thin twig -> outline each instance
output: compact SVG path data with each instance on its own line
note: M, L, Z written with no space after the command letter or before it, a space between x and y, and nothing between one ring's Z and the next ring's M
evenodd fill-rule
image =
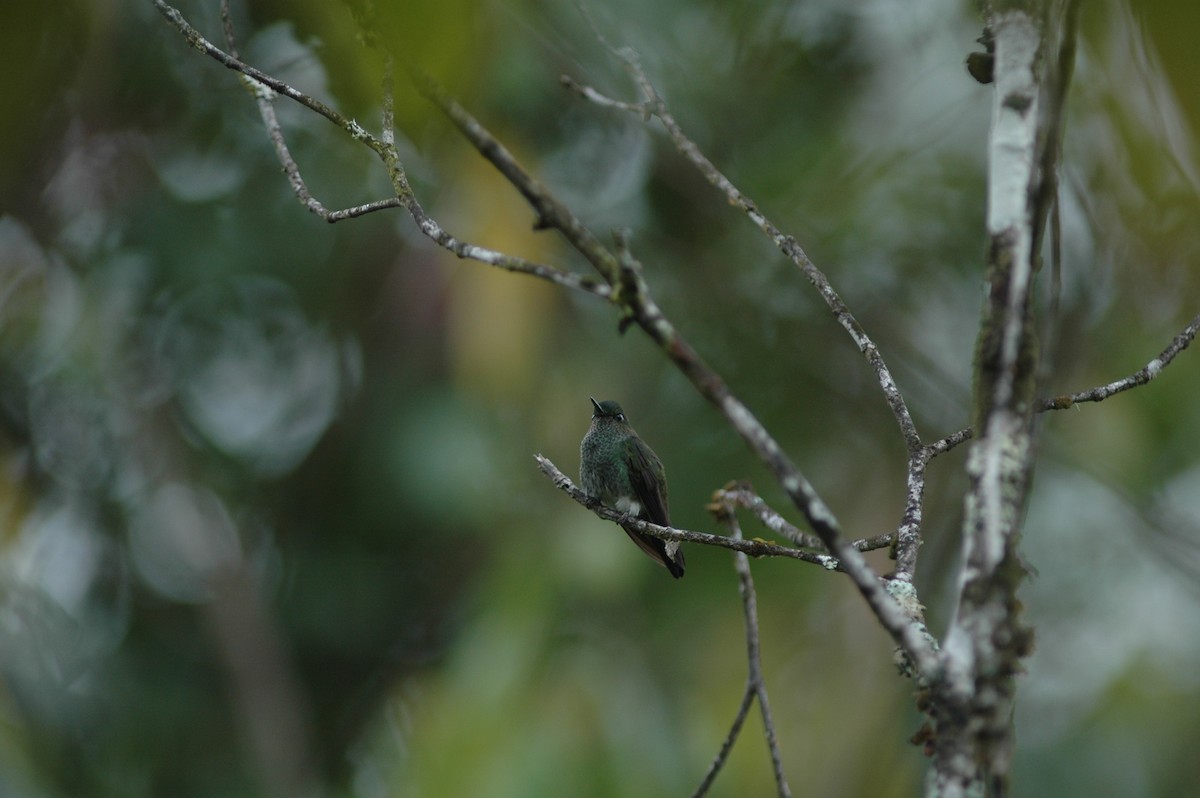
M860 551L869 551L890 546L906 536L919 536L909 549L915 552L919 543L920 517L925 468L928 458L923 450L914 455L915 462L910 464L911 484L903 523L897 531L855 541L851 544ZM911 623L930 647L936 650L937 642L928 631L923 609L912 581L916 557L905 560L901 549L895 557L897 564L895 571L886 581L886 588L889 594L899 605ZM721 513L731 513L738 507L748 509L771 530L778 531L791 526L763 501L746 481L730 483L716 493L707 509L723 520ZM924 675L915 668L902 647L897 648L897 664L903 674L922 684L927 684ZM807 542L811 540L811 536L800 536Z
M749 510L767 529L786 538L800 548L825 549L824 543L815 536L804 533L785 519L760 496L747 481L729 483L721 492L724 499L732 502L738 507ZM858 539L850 542L851 546L861 552L876 550L890 546L895 538L895 533L884 533L871 537Z
M944 454L969 440L974 436L975 432L973 427L966 427L951 434L928 445L926 449L930 456L932 457Z
M220 13L227 48L226 61L215 46L204 47L203 37L196 33L201 44L192 44L238 73L243 84L255 99L263 123L289 184L300 203L312 213L327 222L332 223L403 205L397 196L331 212L310 191L288 146L274 107L277 90L271 87L272 83L287 87L288 91L279 92L296 99L304 94L279 80L263 81L252 75L249 66L240 61L228 0L221 0ZM391 129L385 125L383 144L392 144ZM385 123L390 110L390 96L385 96ZM181 15L177 19L191 29ZM367 144L378 152L377 148L368 140ZM164 7L155 0L161 11ZM176 17L166 14L174 22ZM188 30L180 29L187 35Z
M708 792L720 771L724 765L732 748L735 743L751 707L756 693L748 678L740 704L729 731L716 755L710 765L696 791L692 794L691 798L703 798Z
M771 507L754 490L748 482L732 482L718 492L723 500L732 502L736 506L746 509L753 513L760 523L769 530L786 538L801 548L824 548L823 542L817 537L807 534L789 522L777 511Z
M253 78L240 69L239 79L254 97L267 133L293 192L304 206L320 218L328 220L329 212L320 202L311 195L289 150L274 108L275 93L265 84ZM229 0L221 0L220 9L223 30L229 55L240 62L240 54L237 48Z
M748 667L747 693L752 689L758 700L764 726L764 735L772 762L779 798L790 798L791 793L785 775L767 690L762 669L756 594L751 570L748 558L740 552L735 555L734 562L738 577L744 612ZM735 513L740 497L727 495L725 490L717 490L710 508L717 520L728 527L731 539L742 540L742 532ZM750 491L749 485L734 485L733 491ZM732 728L727 740L737 736ZM722 753L726 753L731 744L722 748ZM719 763L714 760L714 765L719 770ZM744 706L748 700L743 699Z
M896 568L892 578L912 581L915 575L918 552L922 542L923 520L923 510L927 465L931 455L928 447L923 447L917 451L910 453L907 470L905 509L895 538L896 542L895 550Z
M895 542L896 533L892 532L888 532L864 538L855 539L848 544L857 551L864 552L878 550L891 546Z
M622 63L643 96L643 102L629 103L613 99L566 76L559 78L564 86L597 105L638 113L645 118L653 116L659 119L676 148L730 203L741 210L795 264L817 289L838 322L846 331L872 367L910 452L921 447L921 441L905 402L889 370L878 349L820 269L816 267L793 237L786 235L760 211L756 203L737 188L701 151L685 133L669 111L665 102L645 73L636 54L630 48L615 48L593 26L593 31L602 45Z
M1059 172L1061 166L1062 144L1068 107L1067 96L1073 77L1076 59L1078 26L1082 4L1081 0L1066 0L1057 55L1047 73L1044 109L1045 115L1041 133L1044 139L1035 189L1036 193L1035 206L1045 208L1047 212L1034 217L1033 253L1039 252L1045 226L1052 216L1049 212L1052 205L1057 219Z
M756 595L748 558L739 552L735 557L735 566L738 572L743 599L750 675L749 680L754 686L764 726L764 735L773 766L773 770L780 798L790 798L790 791L783 768L782 756L778 744L778 737L770 707L769 696L762 671L757 612ZM731 522L731 527L736 538L740 539L741 533L735 518Z
M234 32L231 13L229 4L229 0L221 0L220 7L220 16L227 46L229 53L235 58L240 59L240 54L236 46L236 42Z
M1039 400L1036 411L1041 412L1067 409L1082 403L1102 401L1119 393L1148 383L1160 375L1179 353L1188 348L1200 330L1200 314L1198 314L1172 341L1160 354L1140 369L1125 377L1107 384L1071 394L1066 394ZM946 453L974 436L974 427L967 427L926 446L926 450L931 457Z
M213 44L188 23L179 11L162 0L151 0L156 9L181 33L192 47L214 59L228 68L254 79L278 93L286 96L315 112L349 133L357 140L363 141L374 149L381 146L381 142L370 134L355 121L347 118L328 106L281 81L247 64Z
M330 222L353 218L386 208L401 207L408 211L422 232L439 246L462 258L476 261L512 272L538 277L565 288L586 292L608 300L612 293L609 287L591 278L469 243L453 236L425 212L411 189L395 148L386 90L388 83L385 75L384 132L381 138L372 137L359 125L286 83L243 62L233 53L225 51L208 41L174 8L161 0L151 0L160 13L197 49L240 75L258 103L260 113L292 189L303 205L317 216ZM320 114L341 127L377 154L388 169L397 196L331 212L310 193L289 151L273 107L274 94L282 94ZM223 7L223 26L232 48L233 30L227 7Z
M395 147L394 96L394 73L395 69L394 58L390 53L385 53L384 60L384 67L381 90L382 100L382 128L381 137L385 145Z
M412 65L408 65L409 74L420 93L437 107L450 119L463 135L509 182L525 199L536 214L535 229L556 229L591 263L610 286L615 286L619 283L620 266L616 257L567 207L560 202L518 162L514 155L459 103L451 97L427 75Z
M301 175L298 165L291 154L274 108L274 94L268 87L243 74L242 79L254 96L269 138L289 184L300 203L311 212L325 221L332 223L377 211L403 206L398 197L391 197L343 210L330 211L311 193Z
M560 81L564 87L579 94L591 102L599 106L609 108L636 113L647 118L652 114L653 108L645 102L635 103L617 100L609 97L589 86L579 83L566 74L560 76Z
M1099 402L1123 391L1146 384L1158 376L1166 366L1170 364L1176 356L1190 345L1200 330L1200 314L1198 314L1172 341L1159 355L1133 374L1113 382L1084 391L1059 396L1042 400L1038 409L1041 411L1065 409L1084 402Z
M1067 110L1067 93L1073 77L1076 58L1078 21L1082 3L1078 0L1067 0L1057 56L1046 69L1047 101L1043 107L1045 116L1042 133L1045 143L1042 149L1037 188L1038 204L1047 207L1046 213L1034 215L1034 254L1041 253L1045 225L1050 227L1049 257L1051 262L1049 300L1040 343L1039 386L1053 370L1062 294L1062 222L1060 182L1062 146Z

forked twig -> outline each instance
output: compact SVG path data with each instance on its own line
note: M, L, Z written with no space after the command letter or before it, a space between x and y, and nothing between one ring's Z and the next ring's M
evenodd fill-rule
M611 291L608 286L594 279L458 239L446 230L424 210L411 187L395 146L390 116L389 83L385 74L384 132L381 137L372 136L361 125L294 87L243 62L235 55L216 46L191 26L179 11L162 0L151 0L156 9L181 33L192 47L241 75L256 98L269 134L296 196L309 210L331 222L397 206L409 212L421 232L439 246L460 258L473 260L505 270L537 277L565 288L582 291L606 299L610 299ZM345 130L352 138L370 148L384 163L396 193L394 197L367 203L340 211L329 211L308 191L288 150L271 103L276 94L281 94L314 111ZM223 26L232 40L232 23L224 8Z
M784 771L768 694L762 670L756 593L748 558L739 551L734 559L744 611L748 669L746 685L741 704L727 735L693 797L698 798L705 795L723 766L739 734L753 699L757 697L764 725L764 735L771 758L779 798L790 798L791 793ZM735 510L744 495L753 491L744 483L729 486L714 493L713 501L708 507L718 522L728 527L731 539L742 540L742 534Z
M730 502L735 506L748 510L769 530L786 538L799 547L813 549L825 549L824 544L819 538L803 532L788 521L757 494L750 483L745 481L736 481L728 484L720 491L724 500ZM855 540L849 544L857 550L863 552L886 548L894 542L895 533L885 533Z

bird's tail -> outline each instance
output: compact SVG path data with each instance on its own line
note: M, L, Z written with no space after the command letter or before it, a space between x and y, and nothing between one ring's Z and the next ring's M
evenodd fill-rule
M679 579L685 574L685 561L683 553L677 541L665 541L642 533L632 528L622 527L627 534L646 554L666 568L674 578Z

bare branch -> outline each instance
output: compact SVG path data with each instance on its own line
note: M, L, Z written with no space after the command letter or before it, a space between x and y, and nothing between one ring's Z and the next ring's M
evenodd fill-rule
M910 658L924 678L935 681L940 666L928 640L920 634L900 607L884 590L879 578L859 552L841 534L837 521L812 487L757 419L734 397L725 384L678 335L647 294L636 262L623 266L620 290L625 298L632 294L638 299L627 306L639 324L657 340L671 358L707 398L722 409L726 417L773 472L793 502L804 515L833 558L834 563L848 574L882 625Z
M1082 0L1066 0L1062 23L1058 28L1061 32L1061 39L1058 43L1056 57L1050 65L1045 79L1046 95L1041 134L1044 140L1041 147L1039 168L1037 172L1035 206L1046 209L1034 217L1033 253L1039 252L1046 223L1052 218L1058 219L1057 201L1062 145L1067 109L1067 96L1074 72L1077 47L1077 32ZM1048 210L1054 206L1053 218ZM1056 270L1057 282L1061 279ZM1056 256L1059 251L1056 244Z
M426 212L409 188L401 197L400 201L413 218L421 232L441 247L464 259L470 259L512 272L534 276L565 288L581 291L610 301L613 293L608 286L590 277L581 275L552 266L535 262L516 256L472 244L454 237Z
M609 97L589 86L579 83L566 74L560 76L560 82L566 88L580 95L585 99L601 107L609 108L637 113L648 120L653 112L653 107L647 103L634 103L617 100Z
M758 699L764 725L764 734L772 762L779 798L790 798L791 793L783 770L782 759L778 745L776 729L770 709L768 693L762 671L756 594L748 558L742 553L736 553L735 558L735 568L738 574L745 619L748 667L747 690L753 690ZM727 497L725 491L719 490L714 495L714 501L710 508L719 522L728 526L732 539L742 539L742 534L734 509L737 503L737 497ZM749 485L741 485L733 489L749 489Z
M392 58L386 54L382 88L382 133L378 138L324 103L244 63L237 52L227 0L220 0L228 50L215 47L163 0L151 2L194 48L234 71L254 95L268 134L294 194L311 212L331 222L402 206L434 244L456 255L602 297L621 310L620 330L637 323L768 466L817 535L799 531L745 485L718 492L719 519L732 530L728 537L659 526L632 519L589 498L546 458L536 455L539 467L566 493L598 515L659 538L733 549L746 619L748 677L738 714L696 795L705 795L734 745L754 698L758 696L780 796L789 795L761 670L755 591L747 556L784 556L846 572L911 666L911 675L932 687L936 741L952 740L938 749L934 788L949 796L984 788L1001 789L1012 743L1007 727L1011 676L1029 641L1017 619L1015 587L1020 576L1015 557L1021 507L1033 459L1032 413L1104 399L1154 379L1197 336L1200 315L1154 360L1127 378L1083 392L1036 401L1030 295L1047 209L1053 205L1065 99L1074 59L1074 30L1081 3L1062 0L1066 21L1057 56L1057 81L1039 85L1039 65L1049 59L1027 4L1017 3L997 14L988 2L989 31L995 30L996 101L989 180L989 299L980 342L977 436L967 465L972 482L963 529L965 564L960 584L960 603L941 652L927 629L912 581L920 545L927 462L977 435L971 427L925 445L881 353L830 283L792 236L786 235L707 158L679 126L632 50L612 47L597 30L597 38L624 67L643 98L636 103L617 100L564 76L562 85L597 106L659 119L677 150L800 269L868 361L907 446L908 456L904 515L894 534L847 541L834 514L768 431L681 335L653 300L625 233L611 250L521 164L482 124L411 64L407 67L418 87L521 194L535 212L535 227L557 230L599 273L599 280L457 240L424 210L413 191L395 145ZM387 169L396 196L332 212L311 194L288 147L272 103L281 93L335 124L375 152ZM747 507L769 528L814 552L743 538L733 507ZM897 546L894 578L880 579L860 553L893 543ZM980 773L994 777L983 785Z
M233 57L240 59L240 54L237 49L229 3L229 0L221 0L219 11L228 50Z
M239 67L230 67L240 72L239 77L243 84L254 97L269 138L273 145L288 182L298 199L308 210L324 220L331 223L379 210L401 206L399 200L394 197L344 210L331 212L311 194L288 147L274 108L275 92L264 83L252 77ZM221 0L220 14L229 55L234 59L241 59L236 44L233 24L228 0ZM215 58L216 54L209 52Z
M393 56L389 53L385 53L384 60L384 70L381 89L382 117L382 130L381 137L385 145L393 148L395 144L394 99L394 78L395 66Z
M315 112L349 133L355 139L363 142L377 151L382 143L353 120L347 118L318 100L265 73L245 63L211 43L186 21L179 11L162 0L150 0L156 8L185 38L192 47L214 59L228 68L251 78L278 93L286 96Z
M1037 412L1067 409L1086 402L1099 402L1114 395L1148 383L1160 375L1179 353L1188 348L1200 330L1200 314L1198 314L1172 341L1159 355L1133 374L1107 384L1071 394L1066 394L1040 400L1036 408ZM974 427L967 427L928 445L925 449L931 457L945 453L975 436Z
M931 457L937 456L945 453L973 438L975 432L973 427L967 427L949 435L932 443L927 446L927 450Z
M403 206L396 196L337 211L330 211L311 193L302 177L298 166L291 154L274 108L275 92L265 84L239 69L242 83L255 98L263 122L291 188L303 206L323 220L332 223L365 215L372 212ZM233 24L228 0L222 0L220 10L226 42L230 55L236 59L241 59L236 46ZM384 127L383 142L387 145L394 145L394 135L391 124L390 72L385 75L384 96Z
M790 791L783 768L782 757L779 749L776 729L771 711L768 693L762 672L757 612L756 596L748 559L745 554L739 553L735 555L735 566L738 572L743 599L750 673L749 680L754 686L764 726L764 736L770 755L780 798L790 798ZM735 535L740 539L741 533L735 518L731 523Z
M330 211L310 192L288 147L274 108L274 94L263 84L243 74L242 80L254 96L269 138L273 145L288 182L297 198L308 210L325 221L332 223L391 208L402 207L402 202L396 196L338 211Z
M824 543L817 537L804 533L785 519L759 496L748 482L730 482L720 492L724 500L732 502L735 506L749 510L769 530L786 538L801 548L825 549ZM871 537L854 540L849 544L855 549L863 552L885 548L891 545L895 538L894 533L884 533Z
M1062 37L1057 58L1048 71L1047 82L1049 99L1043 133L1046 144L1043 148L1039 171L1040 181L1036 203L1051 208L1048 214L1036 216L1034 251L1038 253L1046 222L1050 227L1050 285L1049 300L1041 343L1042 355L1042 374L1050 373L1062 297L1062 229L1059 178L1067 106L1066 97L1074 72L1076 58L1078 19L1082 4L1079 0L1066 0Z
M535 229L556 229L591 263L610 286L615 286L619 281L620 268L617 259L575 215L557 199L516 160L515 156L458 102L443 91L430 77L410 64L409 73L419 92L442 111L455 125L463 135L523 196L536 213Z
M889 532L876 535L851 541L849 545L858 551L863 552L878 550L891 546L895 540L895 532Z
M1041 411L1065 409L1084 402L1099 402L1123 391L1146 384L1158 376L1173 360L1176 356L1190 345L1200 330L1200 314L1198 314L1172 341L1159 355L1133 374L1102 386L1083 391L1042 400L1038 409Z
M910 581L914 578L919 548L922 542L923 506L927 465L931 456L928 448L924 447L910 454L907 470L907 478L905 508L895 539L896 568L892 578Z
M740 705L728 733L696 791L692 794L692 798L703 798L708 792L724 764L739 734L751 707L756 694L748 679Z
M807 534L789 522L779 513L768 505L754 490L748 482L730 482L718 494L722 500L731 504L751 511L763 526L769 530L786 538L796 545L805 548L824 548L823 542L817 537Z
M915 630L931 649L936 649L937 643L926 627L924 608L920 603L912 580L915 568L916 552L920 542L921 510L923 498L925 470L928 459L927 451L923 450L914 455L910 463L910 486L904 519L898 531L854 541L851 545L859 551L867 551L886 547L896 543L897 569L886 582L887 593L896 601ZM752 511L768 529L789 536L801 545L822 546L822 542L799 532L770 507L754 491L748 482L731 482L714 495L714 502L707 506L712 513L732 512L736 506ZM915 670L903 647L897 651L897 663L902 673L919 682L925 683L925 675Z
M230 69L240 73L244 83L255 97L270 138L295 194L310 211L329 222L358 217L385 208L402 207L409 212L421 231L439 246L464 259L474 260L509 271L537 277L563 287L582 291L606 299L612 295L608 286L561 269L472 244L454 237L425 212L412 190L395 149L390 86L391 63L389 59L384 80L383 137L376 138L366 133L360 125L282 81L244 63L233 54L224 51L209 42L185 20L180 12L161 0L151 0L155 6L185 37L192 46ZM386 166L397 194L393 197L331 212L309 192L289 151L272 104L276 93L286 96L315 111L341 127L376 153ZM227 6L222 6L223 27L233 51L233 29Z
M623 65L643 96L641 103L622 102L608 97L593 88L582 85L565 76L561 79L564 86L597 105L634 112L648 119L651 115L659 119L677 150L734 206L742 210L753 223L795 264L817 289L838 322L850 336L873 369L910 452L916 451L922 444L905 402L886 364L876 346L836 292L823 272L815 266L793 237L786 235L760 211L756 203L737 188L701 151L685 133L669 111L665 102L645 73L635 52L629 48L614 48L593 25L593 30L601 44Z

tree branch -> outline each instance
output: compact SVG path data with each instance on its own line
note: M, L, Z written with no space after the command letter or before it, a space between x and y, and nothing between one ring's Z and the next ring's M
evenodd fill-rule
M381 138L372 137L360 125L282 81L258 70L212 44L187 22L179 11L162 0L150 0L160 12L181 33L194 48L241 75L244 83L255 97L271 140L295 194L310 211L329 222L355 217L386 208L403 207L413 218L421 232L441 247L464 259L474 260L508 271L538 277L565 288L582 291L606 299L611 297L611 289L593 279L457 239L426 213L409 184L394 143L390 74L392 63L388 60L384 83L383 120L384 132ZM345 130L356 140L368 146L386 165L397 196L330 213L309 191L288 149L272 105L275 93L284 95L318 113ZM223 7L223 26L232 44L233 31L227 8Z
M592 25L599 41L624 67L643 96L643 102L629 103L613 99L564 75L560 79L564 86L597 105L637 113L646 119L657 117L680 154L686 159L734 206L740 209L802 272L816 288L838 322L850 336L873 370L910 451L917 449L921 442L910 414L890 372L877 347L834 289L825 275L809 258L793 237L786 235L760 211L756 203L736 187L701 151L685 133L669 111L666 103L646 74L636 53L631 48L615 48Z
M756 594L748 557L739 551L734 558L744 610L748 664L747 695L751 692L757 697L764 725L764 734L772 762L778 794L782 798L790 798L791 793L783 770L782 757L778 746L776 729L770 709L768 693L762 671ZM735 510L741 496L727 494L725 490L719 490L714 493L713 500L709 507L717 521L729 527L731 538L737 540L743 539ZM726 753L741 724L742 715L735 719L735 724L727 738L729 745L722 747L722 753ZM722 762L719 757L710 768L710 774L714 777ZM750 491L748 484L734 485L733 490L739 492ZM748 702L744 697L742 706L747 706ZM705 781L710 783L711 779L706 775Z
M926 448L931 458L943 454L972 439L975 433L974 427L967 427L962 429L928 445Z
M345 117L330 107L283 82L247 64L213 44L188 23L179 11L162 0L150 0L155 7L185 38L189 45L225 66L250 78L278 93L290 98L320 115L347 132L356 140L361 141L377 151L382 143L354 121Z
M1172 341L1159 355L1142 368L1130 375L1104 385L1078 392L1040 399L1035 409L1038 413L1055 410L1064 410L1082 403L1102 401L1114 395L1148 383L1160 375L1179 353L1188 348L1200 330L1200 314L1198 314ZM974 437L974 427L967 427L928 445L925 449L931 458L945 453Z
M332 223L377 211L401 206L400 199L393 197L337 211L330 211L310 192L288 147L274 108L275 91L262 82L252 77L238 66L227 65L238 71L240 80L255 99L262 120L290 186L299 201L313 214L326 221ZM221 0L220 11L229 57L240 63L228 0Z
M786 538L801 548L824 549L824 543L817 537L804 533L785 519L765 502L755 491L748 481L730 482L719 492L725 501L732 502L734 506L749 510L769 530ZM871 537L854 540L849 544L857 550L864 552L888 547L895 541L895 533L885 533ZM717 505L709 505L710 512Z
M1041 401L1038 410L1042 411L1066 409L1083 402L1099 402L1123 391L1146 384L1157 377L1174 359L1181 352L1191 344L1200 329L1200 314L1198 314L1172 341L1159 355L1133 374L1102 386L1095 387L1085 391L1048 398Z
M412 65L408 65L409 74L418 91L444 113L481 155L491 163L525 199L537 215L534 229L557 229L575 249L587 259L610 286L616 287L620 279L620 266L618 260L574 214L558 200L516 160L515 156L457 101L445 93L429 76Z
M907 468L905 507L895 538L896 544L895 550L897 563L893 578L907 581L911 583L915 575L918 553L922 541L923 521L923 508L927 465L931 455L927 446L910 453Z
M756 693L748 677L743 693L742 699L729 731L696 791L692 794L692 798L703 798L708 792L725 763L732 748L736 741L754 700Z

